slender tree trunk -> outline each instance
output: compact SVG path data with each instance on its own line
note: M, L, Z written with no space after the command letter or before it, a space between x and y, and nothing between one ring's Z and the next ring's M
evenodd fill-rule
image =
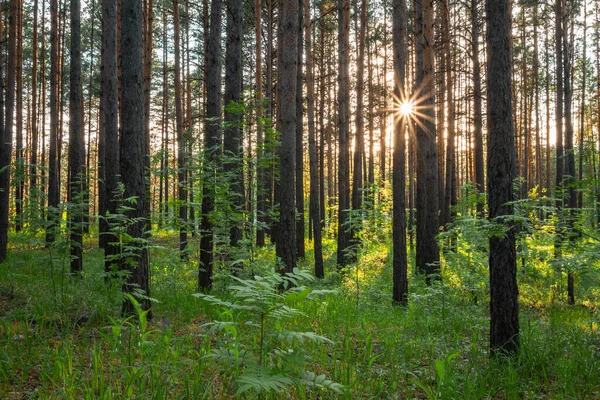
M121 54L122 70L122 134L120 146L120 170L128 172L121 177L124 187L124 199L136 198L134 204L128 204L130 208L125 214L134 221L127 228L127 233L133 243L127 243L128 247L133 247L122 260L121 268L130 272L123 286L123 293L134 293L141 290L145 297L137 299L143 310L150 310L149 292L149 257L147 245L144 241L148 227L145 176L145 168L146 148L144 126L143 61L143 13L142 0L128 0L122 2L121 11L122 24L121 33L121 47L128 50ZM130 300L124 299L122 311L124 315L131 315L136 312Z
M117 55L117 0L102 0L102 21L101 82L101 116L99 149L103 149L99 154L99 175L103 186L99 186L100 202L100 237L104 238L105 262L105 273L110 274L115 271L112 266L120 262L115 258L119 253L118 238L114 232L110 232L108 217L118 212L118 200L124 195L119 192L119 174L120 168L119 147L119 134L118 113L119 109L118 94Z
M303 82L302 59L304 43L303 36L303 24L304 8L303 3L310 0L298 0L299 4L298 45L297 44L298 54L297 76L296 105L296 155L295 177L296 205L296 250L298 258L305 258L305 224L304 183L304 158L303 135L304 131L303 120Z
M315 103L314 99L315 95L313 69L312 37L311 30L310 0L305 0L304 9L305 49L307 100L307 111L309 154L310 190L309 209L314 245L314 273L317 278L324 278L324 270L322 248L321 221L319 195L319 176L317 156L315 126Z
M15 229L17 232L22 231L25 220L24 212L25 172L25 160L24 156L25 148L23 138L23 61L23 38L22 23L23 5L22 0L19 0L17 7L16 24L17 33L16 54L16 69L15 73L16 85L15 101L16 105L15 112L16 147L15 162L15 175L14 179L15 189Z
M9 221L9 202L10 166L12 150L12 139L14 117L13 117L15 98L14 92L15 88L17 33L17 16L19 4L19 0L11 0L10 3L8 42L8 55L7 64L6 87L5 115L4 124L0 128L2 131L0 151L0 193L0 262L6 260L8 239ZM3 97L0 89L0 98Z
M416 2L416 14L417 22L416 26L417 42L416 75L416 86L420 91L418 97L422 99L417 106L421 115L417 124L417 150L416 154L417 162L417 187L416 202L417 206L416 221L417 234L416 265L419 271L426 274L427 283L431 283L431 276L440 273L439 258L439 252L436 237L439 230L438 207L438 182L435 115L435 86L433 39L433 0L426 0L422 3Z
M471 40L471 46L473 69L473 125L474 147L473 151L475 156L475 182L478 193L483 193L485 190L484 184L485 180L484 175L484 164L483 157L484 151L483 147L482 120L482 99L481 78L479 56L479 27L478 0L471 0L471 27L472 31ZM477 213L482 216L484 211L484 202L478 199L477 204Z
M350 29L350 0L338 0L338 49L339 53L338 64L338 128L339 142L338 147L339 151L338 166L338 228L337 251L337 264L340 269L346 267L352 259L348 253L350 246L350 218L349 214L350 202L350 145L349 140L350 106L349 85L350 41L349 37Z
M59 217L57 208L59 203L59 165L57 155L59 128L58 114L59 96L58 84L59 80L59 49L58 26L58 0L50 0L50 8L51 28L50 37L50 60L51 65L50 72L50 138L49 142L48 185L48 211L47 213L48 223L46 231L46 244L49 245L54 242L56 233L57 221Z
M446 56L445 57L445 66L446 84L448 108L446 160L444 198L444 206L440 218L440 224L445 225L451 223L453 214L452 209L457 205L456 190L457 181L456 179L457 169L455 143L455 117L454 90L454 80L452 72L452 58L450 36L450 28L449 7L448 0L442 0L443 14L443 39Z
M37 187L38 161L38 145L39 141L38 124L38 34L38 0L34 0L33 7L33 20L32 43L32 62L31 83L32 87L31 96L31 144L30 167L30 202L31 206L32 220L36 220L38 216L38 208L40 204L39 199L39 188Z
M393 301L400 304L406 304L408 293L406 239L405 190L406 175L405 170L405 137L407 120L401 115L398 119L395 115L393 162ZM405 0L393 0L393 37L394 59L394 97L401 99L406 98L406 7Z
M579 182L583 182L583 170L584 148L586 104L587 72L587 41L583 40L582 63L582 78L581 97L580 114L578 150L579 154L578 165L578 178ZM587 2L584 2L583 38L587 38ZM583 208L583 191L579 191L577 195L577 203L576 207L579 209Z
M279 180L275 186L275 203L279 205L279 218L274 227L276 254L282 264L280 268L281 272L292 272L296 265L295 212L295 179L296 149L296 104L298 49L298 25L299 1L289 1L280 4L279 13L278 40L277 101L277 130L281 135L281 141L276 147L276 151L279 157Z
M362 0L360 15L360 28L358 40L357 76L356 91L357 100L355 124L355 135L353 163L352 202L353 217L358 219L352 223L351 230L351 238L353 246L360 247L360 241L358 234L361 227L363 200L363 182L364 142L364 65L365 51L367 16L367 0Z
M265 137L263 117L263 83L262 76L263 72L262 63L262 20L261 16L262 0L255 0L255 17L256 67L256 86L255 90L256 96L257 143L257 220L258 224L256 230L256 245L261 247L265 245L265 230L263 225L265 221L266 188L265 181L266 177L265 158Z
M179 248L181 257L185 259L186 253L188 228L187 225L187 210L186 155L186 146L183 129L183 116L181 86L181 57L180 34L180 25L179 4L178 0L173 0L174 47L174 89L175 101L176 123L177 153L177 175L178 181L177 185L178 201Z
M555 256L559 257L561 254L562 239L561 238L563 201L564 196L562 187L563 183L564 168L563 149L563 108L564 104L563 91L563 70L562 17L563 13L562 8L562 0L556 0L555 7L555 38L556 60L556 107L555 111L556 115L555 119L556 129L556 196L556 204L559 214L559 219L554 247Z
M225 154L224 171L228 176L234 216L231 221L230 236L230 242L232 246L237 246L242 237L242 227L243 219L240 215L244 212L243 164L243 152L242 129L243 113L241 105L242 97L242 43L243 39L242 24L242 0L228 0L226 9L227 21L226 29L227 33L225 65L225 84L224 101L225 107L224 122L224 150Z
M83 269L83 237L84 211L85 155L84 125L83 116L83 97L81 67L81 21L80 12L81 6L79 0L71 0L70 5L71 27L70 68L69 103L69 200L70 204L69 213L70 247L70 261L71 273L76 274L81 273Z
M205 65L207 96L205 136L205 163L202 205L200 256L198 283L200 291L208 291L212 286L212 276L214 256L213 251L213 232L212 213L214 209L217 165L220 153L221 131L220 133L222 99L221 92L221 23L222 19L221 12L221 0L212 0L210 14L210 28L205 55Z
M510 47L509 10L508 0L486 0L488 61L487 66L488 98L488 196L489 218L494 223L509 224L504 218L513 214L513 175L515 170L514 147L514 128L512 114L511 61ZM503 236L490 236L490 252L489 257L491 294L490 299L491 322L490 327L490 349L493 354L518 352L519 343L518 292L516 273L515 230L507 225Z
M85 183L83 187L85 196L84 207L84 233L89 234L90 216L90 197L92 197L92 205L94 204L94 200L92 192L92 151L92 115L93 89L94 69L96 68L94 55L95 41L96 4L95 0L92 0L91 7L92 12L91 19L90 50L90 65L88 82L87 123L87 144L86 165L85 169L86 173L85 179ZM91 214L95 214L94 209ZM95 141L99 141L97 137Z
M565 103L564 116L565 130L564 134L565 172L564 187L567 191L568 195L567 204L566 228L568 229L569 240L573 239L573 232L575 211L577 204L577 195L575 185L575 158L573 142L574 131L572 120L572 91L571 68L573 57L572 36L570 42L567 34L569 23L569 14L567 16L566 3L563 3L563 33L562 37L563 41L564 83L564 97ZM569 304L573 305L575 303L574 292L574 273L569 268L568 275L567 292Z

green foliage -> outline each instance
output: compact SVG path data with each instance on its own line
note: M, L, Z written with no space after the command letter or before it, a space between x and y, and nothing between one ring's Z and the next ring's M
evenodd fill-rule
M241 279L233 276L236 284L228 287L232 300L224 300L212 295L198 293L194 295L215 307L221 319L204 325L212 332L221 332L224 337L223 345L212 350L204 357L216 361L225 366L232 367L238 388L236 396L252 391L257 393L279 392L295 384L302 384L317 388L326 388L338 393L343 393L343 386L325 378L325 375L317 375L304 369L309 359L304 348L308 342L323 345L332 343L329 339L313 332L300 332L286 329L286 320L306 316L293 306L323 292L300 285L306 281L311 281L315 278L305 271L295 269L293 273L282 275L273 272L264 276L255 275L253 279Z

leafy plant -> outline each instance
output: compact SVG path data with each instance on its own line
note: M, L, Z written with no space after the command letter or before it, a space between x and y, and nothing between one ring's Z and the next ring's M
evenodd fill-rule
M308 273L295 268L293 273L282 275L273 272L253 279L231 278L237 283L228 288L231 293L231 300L224 300L212 295L198 293L193 295L214 306L220 313L220 319L204 325L210 328L210 332L222 332L225 339L222 346L213 350L204 357L233 367L238 387L236 395L241 395L250 391L258 393L279 392L292 385L298 384L319 388L326 388L338 393L343 393L344 389L342 385L327 379L325 375L319 375L305 370L309 358L306 352L305 343L327 344L332 342L327 338L312 332L300 332L288 329L286 321L303 316L302 312L292 307L296 303L304 301L324 291L313 290L300 284L315 279Z

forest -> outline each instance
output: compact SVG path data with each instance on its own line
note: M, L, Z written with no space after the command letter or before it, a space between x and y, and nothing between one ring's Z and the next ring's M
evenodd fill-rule
M13 399L280 399L600 399L600 0L4 0L0 2L0 398Z

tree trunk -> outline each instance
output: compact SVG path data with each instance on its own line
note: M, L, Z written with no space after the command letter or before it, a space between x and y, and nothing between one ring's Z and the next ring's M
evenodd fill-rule
M315 125L315 96L313 63L311 21L310 4L310 0L305 0L304 9L305 49L306 75L307 99L307 111L309 154L310 192L309 207L309 211L313 235L314 251L314 273L317 278L324 278L324 270L322 248L321 220L319 195L319 176L317 155Z
M281 141L277 146L276 151L279 157L279 181L275 186L275 203L279 205L279 218L274 227L276 254L282 264L279 269L283 272L292 272L296 265L295 214L295 196L296 130L296 101L297 79L298 49L298 1L289 1L281 4L279 10L278 42L277 99L277 130L281 135Z
M17 35L16 52L16 70L15 74L16 84L15 101L16 105L15 112L16 150L15 159L15 176L13 179L15 187L15 231L22 231L24 222L24 194L25 188L24 184L25 180L25 160L24 156L25 148L23 140L23 70L23 38L22 23L23 5L22 0L19 0L17 7L16 22Z
M339 53L338 64L338 128L339 142L338 147L339 151L338 166L338 228L337 251L337 266L341 269L347 266L352 258L348 253L350 249L350 220L349 216L350 200L350 177L349 173L350 155L349 127L350 119L350 100L349 91L350 81L349 77L350 47L349 37L350 29L350 0L338 0L338 49Z
M100 131L98 173L101 185L99 185L100 231L99 235L105 251L105 273L110 274L114 272L113 265L118 264L117 256L120 250L118 245L119 241L114 232L110 232L109 215L116 215L118 211L118 200L123 196L119 191L119 137L118 114L119 109L118 94L117 59L117 0L102 0L102 21L101 82L101 118Z
M506 224L504 236L490 236L490 250L489 259L491 296L490 301L491 320L490 329L490 349L493 354L518 352L519 343L518 298L518 290L516 276L515 231L504 218L513 214L513 207L511 203L514 199L513 186L513 174L515 170L514 149L514 128L512 114L511 62L508 0L486 0L488 61L487 66L488 98L488 204L490 222L498 224Z
M121 263L121 268L130 273L123 285L123 293L134 293L141 290L145 297L138 299L143 310L150 310L149 291L149 257L147 243L145 243L147 227L148 227L145 176L145 168L146 148L144 126L143 62L143 34L142 30L143 14L142 0L128 0L122 2L121 15L122 20L121 37L121 47L128 50L121 54L122 70L122 134L120 146L120 171L128 171L121 177L124 187L124 199L136 199L125 213L128 218L132 219L126 230L131 242L126 245L131 249L126 251ZM136 312L130 300L124 299L122 311L124 315L131 315Z
M447 134L447 140L445 171L444 205L440 217L440 225L446 225L452 222L453 212L453 208L457 205L456 190L457 181L456 179L457 169L455 143L455 117L454 90L454 80L452 72L452 58L450 38L450 29L449 6L448 0L442 0L443 14L443 37L445 56L445 67L447 98L448 105Z
M15 90L17 25L17 17L19 0L10 0L8 44L7 75L6 76L6 95L5 110L6 116L3 124L0 128L2 130L0 152L0 188L3 188L0 192L0 263L6 259L8 238L9 222L9 196L10 174L10 166L12 150L13 117L15 98L14 92Z
M50 0L50 16L51 20L50 45L50 61L51 65L50 70L50 134L49 145L48 182L48 213L47 211L48 224L46 230L46 245L53 243L55 239L57 225L59 216L57 208L59 203L59 165L57 155L59 128L58 114L59 98L58 81L59 83L59 50L58 27L58 0ZM7 79L9 86L11 80Z
M303 21L304 11L303 2L308 0L299 0L298 33L298 38L297 43L298 55L296 93L296 139L295 154L296 160L295 171L296 211L297 215L296 220L296 250L298 258L305 258L305 225L304 182L304 159L303 155L304 151L303 144L303 92L302 87L303 81L302 60L304 40L303 39Z
M474 146L473 150L475 157L475 182L478 193L483 193L485 190L484 184L485 180L484 175L484 163L483 159L484 151L483 147L482 120L482 100L481 77L479 57L479 27L478 0L471 0L471 27L472 31L471 40L471 46L473 69L473 119L474 129L473 133L474 139ZM477 213L482 217L484 210L484 202L478 199L477 202Z
M186 143L184 138L183 125L182 95L181 92L181 57L180 34L180 25L179 4L178 0L173 0L174 48L174 89L175 101L176 123L177 157L177 173L178 183L177 187L178 199L179 248L181 258L186 258L187 236L188 231L187 222L187 206L186 159Z
M232 196L233 217L231 221L230 236L230 245L237 246L242 237L243 217L240 217L244 211L243 158L242 128L243 112L241 105L242 97L242 42L243 38L242 25L242 0L227 0L227 22L226 29L227 33L225 67L225 82L224 103L225 107L224 122L224 152L225 156L224 171L227 175L230 186L230 196Z
M417 206L416 221L417 236L416 257L416 264L418 271L425 273L427 282L430 283L432 275L440 274L439 253L436 237L439 231L438 204L438 166L436 140L434 85L435 81L434 66L433 33L433 0L426 0L422 3L416 1L416 24L417 44L416 71L416 87L420 89L418 97L423 99L419 101L418 106L420 110L416 133L417 139L417 187L416 202Z
M262 64L262 31L261 16L262 0L255 0L255 17L256 67L256 86L255 90L256 96L257 144L257 186L257 202L256 207L257 217L256 240L256 246L265 246L265 230L263 226L265 209L266 195L265 191L266 189L265 181L266 177L266 170L264 165L265 144L265 140L263 116L263 84L262 75L263 71Z
M406 238L405 184L406 180L405 165L406 158L405 153L405 144L406 122L402 114L399 118L395 115L394 136L393 167L393 301L400 304L406 304L408 293ZM405 0L393 0L393 38L394 60L394 94L397 99L402 99L406 97L406 70L406 5Z
M85 172L85 149L83 111L83 97L81 67L81 21L80 12L81 6L79 0L71 0L70 5L71 26L69 98L69 197L70 207L68 211L69 215L70 250L70 261L71 273L78 274L82 272L83 268L82 258L83 254L84 194Z
M210 16L210 28L205 55L205 66L207 95L205 137L205 175L206 179L203 184L200 254L200 259L198 280L199 290L208 291L212 286L212 276L214 256L213 251L213 224L211 219L214 208L217 165L220 152L221 132L220 134L222 96L221 95L221 23L222 19L221 12L221 0L212 0Z

